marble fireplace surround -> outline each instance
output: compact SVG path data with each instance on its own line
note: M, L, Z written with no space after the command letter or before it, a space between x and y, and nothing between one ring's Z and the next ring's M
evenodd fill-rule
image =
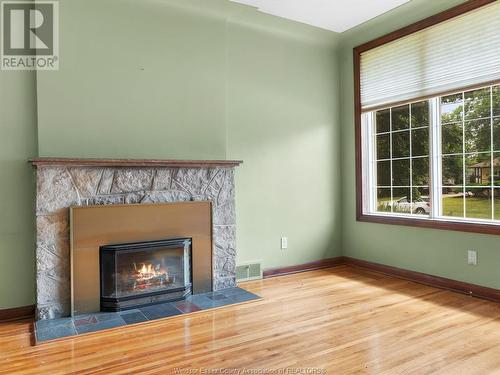
M82 159L39 158L30 160L36 171L36 319L48 319L68 316L70 312L70 267L69 206L156 203L207 200L212 202L213 212L212 226L213 248L213 291L235 286L235 264L236 252L235 233L236 227L234 193L234 169L242 161L211 161L104 159Z

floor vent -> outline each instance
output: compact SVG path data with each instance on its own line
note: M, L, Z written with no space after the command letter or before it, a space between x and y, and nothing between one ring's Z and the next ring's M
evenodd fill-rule
M253 280L262 279L262 271L261 262L250 262L252 263L247 263L236 266L236 277L237 281L246 281Z

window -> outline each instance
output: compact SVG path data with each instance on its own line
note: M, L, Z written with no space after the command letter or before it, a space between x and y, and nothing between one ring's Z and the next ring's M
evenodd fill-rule
M379 213L442 218L478 219L500 222L500 84L467 91L373 111L366 114L363 126L367 129L366 136L372 139L365 152L370 176L364 184L371 184L366 199L368 203L365 212L373 214ZM436 197L431 195L431 170L435 176L434 189ZM430 158L430 151L436 158Z
M423 215L430 213L427 204L422 202L422 198L429 196L429 105L427 101L422 101L376 111L374 115L374 142L375 158L371 164L376 171L374 175L376 200L375 210L379 212L393 212Z
M357 195L357 220L500 234L500 47L500 2L485 0L474 0L355 48L354 52L355 84Z

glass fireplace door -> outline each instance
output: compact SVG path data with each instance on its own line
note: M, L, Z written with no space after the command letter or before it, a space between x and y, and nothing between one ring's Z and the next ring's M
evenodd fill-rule
M190 239L172 239L168 240L106 246L100 247L101 263L101 307L109 307L105 302L116 304L119 309L136 307L157 302L163 302L184 297L191 287L191 272Z

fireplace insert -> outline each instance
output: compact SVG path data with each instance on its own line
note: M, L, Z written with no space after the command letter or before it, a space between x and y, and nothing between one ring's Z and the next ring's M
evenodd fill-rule
M191 238L174 238L166 240L107 245L100 247L100 267L101 311L118 311L183 299L192 293L191 266Z

